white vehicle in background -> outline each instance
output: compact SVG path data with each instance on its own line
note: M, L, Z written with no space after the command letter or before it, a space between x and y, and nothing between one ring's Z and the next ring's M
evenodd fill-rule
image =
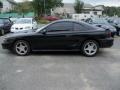
M81 13L83 14L72 14L72 19L79 21L83 20L81 21L83 21L89 18L94 18L99 16L91 14L87 14Z
M10 20L14 23L20 18L10 18Z
M37 29L37 21L36 23L35 19L31 18L21 18L19 19L13 24L11 28L11 32L15 33L18 32L28 32L28 31Z

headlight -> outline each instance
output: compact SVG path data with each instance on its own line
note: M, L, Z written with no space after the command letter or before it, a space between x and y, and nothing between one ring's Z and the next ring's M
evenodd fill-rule
M24 28L26 29L31 29L31 27L29 26L27 27Z
M10 43L14 41L14 39L12 38L4 38L3 42L6 43Z

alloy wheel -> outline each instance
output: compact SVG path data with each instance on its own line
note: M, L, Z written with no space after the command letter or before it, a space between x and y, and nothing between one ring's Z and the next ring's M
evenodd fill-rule
M23 41L17 41L15 44L15 52L19 55L24 56L22 55L27 55L29 51L29 44L28 46L27 42Z
M93 56L97 53L99 48L97 42L93 41L89 41L85 43L83 47L83 51L86 56Z

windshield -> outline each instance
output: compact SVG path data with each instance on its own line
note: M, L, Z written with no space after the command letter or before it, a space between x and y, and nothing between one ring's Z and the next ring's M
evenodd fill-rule
M19 24L31 24L31 19L19 19L14 23Z
M96 24L108 24L108 22L106 20L102 19L93 19L93 23Z
M45 25L39 26L41 27L34 32L39 32L51 24L49 24Z
M115 23L120 24L120 19L118 19L113 22Z

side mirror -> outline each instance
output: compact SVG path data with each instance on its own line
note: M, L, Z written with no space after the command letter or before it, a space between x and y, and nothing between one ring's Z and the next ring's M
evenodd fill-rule
M41 33L45 35L46 34L46 30L42 30Z

